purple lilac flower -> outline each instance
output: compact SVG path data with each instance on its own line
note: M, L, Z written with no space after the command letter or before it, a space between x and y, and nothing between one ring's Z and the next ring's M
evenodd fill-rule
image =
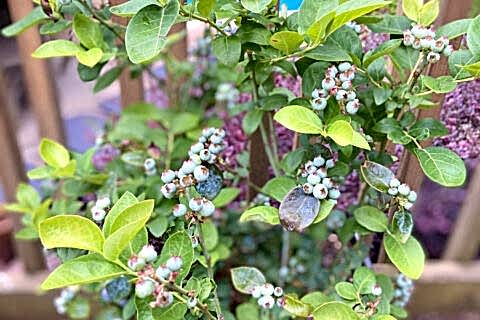
M358 204L358 195L360 188L360 184L361 184L359 175L357 171L353 171L351 174L346 177L345 182L341 184L340 188L341 194L340 198L338 199L337 208L341 210L346 210L351 205Z
M106 144L106 145L101 146L95 153L92 158L92 162L94 166L98 171L102 171L107 165L117 157L120 153L119 149L115 148L114 146L110 144Z
M459 84L454 91L446 95L441 112L441 119L449 131L447 136L436 139L434 145L442 145L454 151L464 159L476 159L480 154L480 80L473 81Z

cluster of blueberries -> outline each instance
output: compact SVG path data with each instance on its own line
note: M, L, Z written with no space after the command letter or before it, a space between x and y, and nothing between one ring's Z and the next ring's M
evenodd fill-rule
M324 110L327 106L329 97L333 97L339 102L345 105L345 111L350 114L356 114L360 106L360 103L358 99L352 83L355 77L356 67L348 62L342 62L338 66L332 65L327 68L324 79L322 80L321 87L316 89L312 92L312 108L317 111Z
M155 300L150 303L151 308L159 307L163 308L167 307L173 302L174 298L172 293L166 289L163 282L168 281L175 281L183 264L182 258L179 256L173 256L168 259L165 264L160 265L155 271L151 263L156 260L158 255L154 247L150 245L146 245L140 250L138 254L131 256L127 263L128 267L134 271L138 272L139 277L135 285L135 293L137 297L143 299L148 297L154 294ZM192 307L196 305L196 301L195 303Z
M300 175L307 180L302 187L305 194L313 194L314 197L320 200L329 199L337 201L341 194L338 184L333 181L332 179L327 176L327 171L335 166L335 163L333 159L326 160L321 156L317 156L312 161L308 161L304 166L304 167Z
M271 283L266 283L259 286L254 286L250 292L253 298L258 299L257 301L260 306L265 309L272 309L276 305L282 308L285 304L285 301L283 289L280 287L274 287Z
M218 86L215 96L216 101L221 103L225 103L228 109L232 109L236 104L239 98L240 94L238 90L233 84L229 83L223 83Z
M398 179L394 178L389 183L388 194L395 197L399 198L399 204L406 210L410 210L413 206L417 199L417 194L415 191L411 190L409 186L401 183Z
M225 146L224 140L225 136L225 129L207 128L203 130L198 142L192 145L189 151L189 159L183 162L181 168L177 171L167 170L162 173L161 178L165 184L162 186L161 191L165 198L172 199L179 189L193 186L198 183L206 181L209 177L209 169L204 164L213 164L218 161L220 153L224 150Z
M106 209L110 206L111 202L110 198L105 196L96 200L95 204L91 209L92 219L97 222L102 222L104 219L106 215Z
M419 25L414 25L410 30L406 30L403 35L403 42L405 46L414 48L414 49L423 51L427 53L427 62L434 63L440 60L440 54L442 53L447 57L451 55L453 51L453 46L449 44L449 40L448 37L443 36L437 39L435 31L431 28L427 28Z
M404 308L408 303L411 297L414 288L413 281L402 274L399 274L396 279L395 286L396 288L394 292L394 300L393 304L400 307Z
M206 217L211 216L215 210L215 206L212 201L205 198L193 198L189 200L188 207L181 203L177 204L173 207L172 212L173 216L177 217L181 217L185 215L189 209L194 212L198 212L201 216Z

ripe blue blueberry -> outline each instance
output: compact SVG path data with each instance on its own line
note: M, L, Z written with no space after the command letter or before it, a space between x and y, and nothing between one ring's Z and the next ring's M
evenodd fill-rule
M203 205L203 202L201 198L191 198L189 202L189 206L191 210L196 212L200 211Z
M199 142L194 144L193 144L190 149L193 153L197 154L198 153L203 149L204 149L204 144Z
M198 182L206 181L208 179L209 175L209 169L206 167L202 165L200 165L196 167L193 173L195 178L197 181Z
M154 261L157 257L157 253L155 249L152 245L144 245L138 254L139 259L140 258L143 258L147 263L150 262Z
M338 65L338 68L339 72L344 72L350 69L352 66L351 64L347 62L343 62Z
M161 176L161 180L165 183L169 183L173 181L175 179L176 175L174 171L172 170L167 170L163 172Z
M155 274L159 279L166 280L169 278L171 271L165 264L162 264L156 269Z
M177 271L182 267L183 263L182 258L179 256L172 256L172 257L168 259L166 263L166 267L172 271Z
M181 169L184 174L188 174L192 173L197 166L191 159L184 161L182 165Z
M214 144L219 144L223 142L223 137L219 136L221 135L214 134L210 137L210 141Z
M180 217L185 215L187 211L187 207L183 204L177 204L173 207L172 212L175 217Z
M210 152L211 153L215 155L220 153L224 149L224 145L222 144L211 144L208 149Z
M325 199L328 195L328 189L322 184L319 184L315 185L313 190L313 194L317 199L321 200Z
M321 179L319 175L316 172L312 174L309 174L307 178L307 182L311 184L311 185L315 185L319 183L320 183Z
M338 199L339 198L341 194L339 190L340 189L333 188L329 190L328 193L329 198L333 199L334 200Z
M138 298L143 299L153 294L155 287L155 283L152 281L148 279L138 279L135 285L135 293Z
M201 210L200 209L200 214L205 217L211 216L214 212L215 210L215 206L210 200L204 199L203 198L203 202Z
M210 151L208 149L204 149L200 151L199 155L201 160L206 161L210 160L211 156Z
M346 91L342 89L340 90L338 90L335 97L337 101L343 101L347 99L348 95Z
M313 159L313 163L316 167L320 167L324 165L325 164L325 160L322 156L318 156Z
M209 128L204 128L202 131L202 135L204 138L208 138L215 132L215 128L211 128L213 127Z
M215 166L208 166L209 174L208 179L202 182L197 183L195 187L198 193L204 197L211 200L215 198L221 190L223 183L223 179L221 174Z
M120 277L112 280L107 283L104 289L105 289L106 293L110 299L110 301L112 301L118 303L125 299L129 297L132 287L127 277Z

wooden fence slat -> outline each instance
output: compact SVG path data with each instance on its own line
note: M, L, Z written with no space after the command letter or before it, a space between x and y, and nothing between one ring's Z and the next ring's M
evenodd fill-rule
M7 201L15 201L16 188L19 183L26 180L23 164L18 147L14 129L10 120L9 113L9 108L7 105L9 102L1 68L0 69L0 146L2 146L2 155L0 158L0 176L5 192ZM38 242L34 242L16 241L16 250L27 271L33 272L44 268L44 262ZM13 218L15 222L16 230L20 228L21 224L19 215L15 215Z
M435 25L442 25L452 21L468 17L472 4L472 0L443 0L441 3L440 14ZM424 175L418 161L414 155L409 152L408 151L403 158L401 166L398 173L400 180L406 182L413 190L419 190L424 179ZM440 107L429 109L423 109L418 112L417 118L420 119L428 117L440 119L441 106L443 105L444 95L434 95L433 99ZM448 66L447 59L443 56L441 61L433 65L429 73L431 76L435 77L448 74ZM421 144L425 147L429 145L432 141L428 141Z
M39 126L40 136L50 138L62 143L64 142L64 137L63 124L58 105L55 89L49 69L47 61L30 57L33 51L41 45L41 39L37 28L33 27L16 37L22 66L23 77L27 90L30 105L32 106ZM15 0L8 0L8 5L10 14L13 21L17 21L31 12L34 6L33 1Z
M130 72L129 68L125 68L122 73L119 79L120 84L121 98L121 105L123 109L135 103L142 102L144 99L144 89L143 80L141 76L135 79L131 78ZM113 15L113 21L123 25L127 25L128 19ZM118 5L122 3L126 2L126 0L110 0L111 6ZM119 40L119 44L123 41Z
M449 260L468 261L474 259L478 254L480 246L480 198L479 194L480 190L480 165L477 165L473 176L469 185L468 192L456 221L453 231L450 234L444 254L443 259Z

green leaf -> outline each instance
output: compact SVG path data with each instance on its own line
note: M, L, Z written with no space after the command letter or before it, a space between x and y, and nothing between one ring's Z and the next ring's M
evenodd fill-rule
M419 15L419 21L418 19L419 24L423 25L424 26L428 26L432 24L437 18L439 14L440 8L439 4L439 0L430 0L430 1L424 4L421 9Z
M55 170L54 168L47 166L41 166L43 167L38 167L31 170L27 172L27 177L31 180L43 179L47 178L51 176Z
M59 57L72 56L76 56L77 53L84 50L80 46L73 42L66 40L58 39L60 40L54 40L44 43L39 47L32 53L32 57L44 59L45 58Z
M258 221L273 225L277 225L281 223L280 222L278 213L278 209L270 206L259 206L246 210L241 216L239 220L240 223L251 221Z
M15 235L15 239L24 240L31 240L38 239L38 234L37 230L33 227L25 227L16 232Z
M41 200L40 196L34 187L28 184L24 183L20 183L17 188L16 193L16 198L19 204L32 210L36 209L40 204Z
M281 162L281 165L283 169L286 173L291 173L295 172L302 162L304 156L306 152L306 150L302 148L300 148L288 153L284 156L284 157Z
M104 259L101 255L95 254L88 254L65 262L54 270L41 285L42 290L50 290L69 286L73 285L86 284L97 282L101 282L109 279L117 277L126 273L121 267Z
M202 230L204 237L206 247L208 250L212 250L217 246L219 238L218 231L215 225L211 220L208 220L199 226L203 229Z
M332 139L336 143L341 146L347 146L352 144L353 140L354 131L351 125L347 121L343 120L338 120L328 125L326 131L326 135Z
M303 43L304 39L299 33L292 31L281 31L272 35L270 39L270 44L275 48L281 51L286 54L292 53L298 50L299 46Z
M249 111L245 116L242 121L242 126L243 130L247 135L251 135L252 134L256 131L262 120L263 119L264 111L260 109L256 108L254 109Z
M266 283L266 280L264 276L258 269L251 267L238 267L230 269L231 275L232 283L236 290L242 293L246 294L250 294L252 290L255 286L260 286Z
M332 200L322 200L320 203L320 209L318 214L312 224L315 224L320 222L324 220L331 212L335 206L336 205L336 201Z
M327 296L323 293L318 291L314 291L307 294L301 298L301 301L306 303L310 305L312 308L316 308L324 304L325 303L333 301L334 300Z
M376 283L376 279L375 275L373 271L366 267L360 267L355 270L353 277L353 284L360 294L370 294L373 287Z
M78 12L74 17L73 22L72 29L82 45L88 49L97 48L103 48L104 45L103 34L99 24L92 19Z
M137 203L138 203L138 199L131 193L127 190L120 198L111 208L108 213L104 221L103 228L103 234L106 236L110 235L113 231L112 230L112 225L114 220L125 210L130 207Z
M325 37L327 28L330 22L334 19L335 15L335 14L334 10L322 17L310 26L306 32L310 39L312 44L320 44L323 40Z
M265 10L272 1L273 0L241 0L241 3L244 8L250 11L258 14Z
M429 135L429 137L439 137L444 136L448 134L448 130L442 122L436 119L432 118L423 118L416 122L410 129L411 132L413 130L428 129Z
M358 132L354 131L353 134L353 139L351 145L367 150L371 150L370 146L368 142L364 137L363 135Z
M103 235L97 225L89 219L76 215L61 215L49 218L43 221L39 226L39 233L43 246L48 249L55 248L74 248L87 250L101 253L104 241Z
M146 6L156 4L154 5L159 5L159 1L157 0L131 0L115 6L110 7L110 12L115 15L123 17L129 17L133 16Z
M297 185L295 180L292 178L284 176L280 176L282 177L277 177L270 180L263 186L262 191L267 195L271 196L276 200L280 202L282 201L289 191L293 189Z
M347 305L343 303L339 302L328 302L315 309L312 313L314 320L356 320L360 319L352 309Z
M79 62L84 65L91 68L94 67L97 63L101 61L103 55L103 51L99 48L93 48L87 51L81 51L76 54L76 56Z
M154 237L158 238L162 236L167 229L169 225L169 222L167 217L163 216L157 216L157 217L151 220L147 225L148 230Z
M56 168L62 168L68 165L70 160L70 156L68 150L60 144L52 140L45 138L41 140L39 147L39 153L43 161L50 166Z
M248 303L243 303L237 306L235 311L236 313L236 319L239 320L259 320L260 318L259 314L258 305L257 304L246 302Z
M387 228L388 224L388 219L384 213L378 209L374 207L370 206L363 206L358 208L354 212L354 216L357 222L361 225L369 230L376 232L385 232Z
M218 208L223 207L229 204L234 200L235 200L240 193L240 189L238 188L231 187L229 188L223 188L218 195L214 198L213 203L217 209Z
M470 64L478 60L474 58L470 50L464 50L455 50L452 54L448 59L449 72L454 78L458 79L462 79L467 78L471 76L468 71L464 70L462 66Z
M351 62L352 60L350 56L346 50L340 47L332 40L328 39L324 44L312 50L305 54L304 56L315 60L333 62L347 61Z
M315 24L320 20L324 19L326 15L327 16L332 14L338 5L338 0L304 0L301 4L298 15L298 28L300 33L304 33Z
M283 309L295 316L298 317L307 318L310 313L310 306L307 304L298 299L296 295L290 295L288 294L284 296L285 301L284 299L285 305L284 303Z
M200 117L196 114L185 112L177 114L169 121L165 125L170 129L172 133L177 134L181 134L189 131L196 128L200 121Z
M216 1L217 0L199 0L197 7L198 10L200 14L204 17L210 17L211 14L214 7L215 7Z
M111 85L121 74L123 70L123 67L119 66L115 67L114 67L99 77L98 77L93 90L95 94Z
M271 32L265 28L261 25L257 24L250 24L242 24L240 28L235 35L244 42L250 42L255 43L261 45L269 45L270 43Z
M126 49L129 59L136 64L148 62L156 57L162 50L166 42L168 33L175 21L179 12L179 4L177 0L169 2L164 8L157 5L150 5L143 8L131 19L127 27L125 38Z
M60 20L58 21L49 21L41 26L39 31L41 35L53 35L64 31L70 27L71 27L72 22L68 20Z
M374 189L384 193L388 191L390 182L395 176L391 170L377 163L370 161L365 161L363 165L361 166L361 170L362 176L367 184Z
M170 236L165 243L159 258L157 261L157 264L164 264L167 260L173 256L180 256L183 263L176 281L177 283L181 283L186 276L189 272L192 264L194 260L194 250L192 246L192 242L189 235L184 231L179 231Z
M418 23L420 12L423 6L423 0L403 0L402 3L402 8L405 15L412 20Z
M442 147L428 147L424 149L414 149L414 152L418 159L421 167L425 174L433 181L447 187L455 187L463 185L466 179L466 168L464 163L458 155L452 151Z
M335 289L338 295L343 298L347 300L354 300L357 298L356 294L356 290L352 283L346 282L340 282L335 285Z
M69 318L74 319L87 319L90 314L90 306L89 302L86 298L79 296L75 296L67 305L67 314Z
M138 232L144 228L152 213L154 205L154 200L145 200L131 206L121 212L113 221L110 228L110 234L106 239L103 246L103 253L106 258L114 262L120 255L127 245L134 239Z
M285 127L293 131L301 133L310 134L324 134L323 124L320 118L311 110L301 106L295 105L291 105L293 106L288 106L281 109L275 114L274 119Z
M389 258L398 269L409 278L418 279L421 275L424 269L425 257L424 252L420 244L414 237L410 237L404 245L396 238L386 233L384 240L384 244L386 252Z
M469 73L473 76L476 77L480 77L480 62L477 62L475 63L463 66L462 65L462 69L463 69Z
M382 20L377 23L367 25L373 32L378 33L384 33L402 35L405 30L411 28L411 20L406 17L402 15L403 16L384 15ZM438 29L437 34L438 36Z
M456 83L453 77L449 76L441 76L437 78L435 78L428 76L424 75L423 77L422 75L422 82L425 86L433 91L433 92L442 94L443 93L448 93L454 91L456 87Z
M467 44L469 49L475 58L479 59L480 57L480 16L477 16L470 24L467 33Z
M181 320L185 319L185 315L188 309L186 304L180 301L174 301L172 304L165 308L156 308L152 309L152 311L153 319L158 320L168 319L171 320ZM144 319L140 319L138 320L142 320Z
M233 36L228 37L224 36L219 36L213 40L212 45L212 51L213 53L221 63L227 66L235 66L238 62L240 58L241 50L241 41L237 37Z
M333 33L334 31L338 29L346 23L366 14L373 11L383 7L389 4L391 2L380 0L351 0L342 3L337 7L336 12L336 16L331 24L329 28L329 34Z
M16 36L24 31L29 28L49 18L43 11L42 6L36 6L28 15L1 30L1 34L5 37L11 37Z
M402 41L401 39L394 39L385 42L372 51L370 51L364 56L363 63L364 67L368 67L371 63L377 59L386 55L388 55L391 53L401 45Z
M469 27L473 19L461 19L459 20L453 21L444 25L439 27L436 31L436 35L439 36L445 36L449 38L449 39L453 39L458 37L467 33Z
M400 211L395 213L393 218L392 225L393 236L394 236L402 243L406 243L410 236L413 229L413 220L412 215L408 212Z

